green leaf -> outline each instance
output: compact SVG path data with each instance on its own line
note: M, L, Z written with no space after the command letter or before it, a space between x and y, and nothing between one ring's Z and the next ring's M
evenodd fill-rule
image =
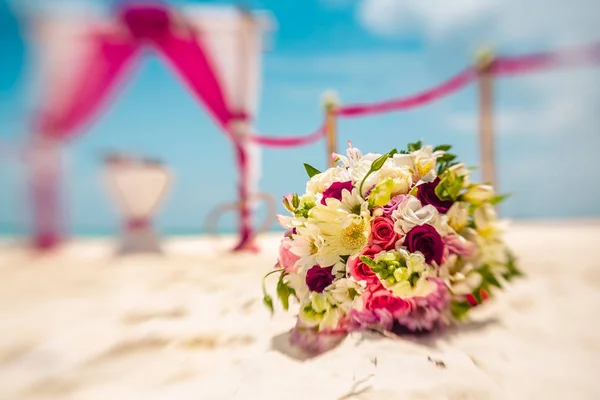
M413 152L418 150L421 149L422 145L422 140L420 140L414 143L410 143L408 144L408 148L409 152Z
M498 280L494 274L490 271L488 266L487 265L485 266L479 270L479 272L482 277L484 282L489 284L498 288L502 288L502 284Z
M499 204L500 203L512 195L508 194L510 195L499 195L492 197L491 201L490 199L490 204L493 205Z
M468 302L462 302L454 301L454 299L451 303L451 308L450 306L452 316L457 320L460 320L464 318L472 307Z
M300 202L299 198L297 194L293 194L292 199L292 205L295 209L299 207Z
M277 294L281 302L282 306L285 311L288 311L289 307L289 296L290 294L288 290L287 285L280 280L278 283L277 288Z
M446 151L450 150L452 146L450 145L438 145L440 146L436 146L433 150L434 152L437 151Z
M263 297L263 302L265 306L269 309L272 315L274 314L274 310L273 301L270 295L266 294Z
M272 271L271 271L264 276L262 281L263 301L266 307L270 310L272 316L274 314L274 310L272 297L267 293L265 285L266 278L275 273L279 272L283 274L285 273L283 269L276 269Z
M508 281L512 280L514 278L524 276L524 274L516 265L516 260L514 256L511 252L507 252L508 256L508 261L506 265L507 270L508 271L503 274L503 278L507 280Z
M350 255L344 255L340 256L340 257L342 261L342 262L346 264L348 262L349 256Z
M388 153L388 157L390 157L390 159L393 155L398 154L398 150L394 148L395 149L393 149L389 152Z
M289 287L287 283L282 279L288 274L284 272L280 276L277 286L277 294L282 304L283 309L288 312L289 306L289 295L295 295L295 291L293 288Z
M322 172L319 171L319 170L306 163L304 163L304 167L310 179L311 178L316 175Z
M366 264L373 269L373 268L377 269L379 266L372 258L362 255L364 256L360 256L360 260L364 263Z
M450 153L446 153L436 159L439 162L445 162L447 163L456 159L456 155Z

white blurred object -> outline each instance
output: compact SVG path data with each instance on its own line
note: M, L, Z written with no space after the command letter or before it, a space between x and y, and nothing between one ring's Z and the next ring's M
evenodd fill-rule
M165 166L157 162L125 156L112 156L106 159L106 175L109 188L113 197L124 217L123 235L119 250L119 254L126 254L146 252L157 253L161 252L160 242L152 226L152 220L169 189L172 181L172 174Z

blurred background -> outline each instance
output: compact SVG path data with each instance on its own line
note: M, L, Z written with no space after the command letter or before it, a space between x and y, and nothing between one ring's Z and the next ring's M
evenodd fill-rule
M305 0L301 1L255 0L244 3L250 8L268 10L277 22L277 29L269 35L269 45L263 59L262 83L256 130L269 135L309 134L322 123L321 93L334 88L344 104L379 101L408 95L429 88L474 62L476 50L490 45L497 54L520 54L600 41L600 3L595 0L528 0ZM231 144L175 76L157 57L149 55L109 106L84 133L66 144L65 186L69 232L76 235L108 235L118 231L120 216L112 205L101 179L102 156L106 149L139 153L162 160L176 173L172 191L156 218L157 229L166 234L201 234L207 213L220 203L236 201L237 171ZM597 164L600 135L600 68L592 66L495 79L495 114L498 191L514 195L501 207L502 216L514 219L586 219L600 216L600 169ZM39 8L65 4L67 0L0 0L0 235L19 235L27 233L30 215L22 161L11 155L11 148L27 138L30 112L35 107L33 58L26 37L24 15ZM383 152L421 138L432 144L452 143L461 159L469 165L479 165L477 85L471 85L456 94L429 105L409 111L339 121L338 150L343 150L348 139L365 152ZM302 191L306 180L303 161L324 169L326 162L325 141L321 140L311 145L285 150L263 148L260 190L279 198L290 191ZM234 213L221 220L220 232L234 232L237 226ZM68 2L109 9L120 2L109 0ZM163 3L235 4L230 1L170 1Z

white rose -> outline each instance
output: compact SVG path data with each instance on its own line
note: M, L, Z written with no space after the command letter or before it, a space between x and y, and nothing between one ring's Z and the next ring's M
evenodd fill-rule
M392 213L392 217L395 221L394 230L403 236L410 231L414 226L426 224L430 224L434 226L438 225L439 219L439 214L435 208L431 205L422 206L419 200L413 196L407 196L398 206L396 210Z
M381 181L387 178L391 178L394 183L392 190L392 196L408 193L412 185L412 175L407 167L397 168L399 167L384 167L378 172L378 180Z
M394 154L392 158L392 159L394 166L399 167L407 167L409 170L414 171L415 167L414 160L414 156L411 154Z
M335 167L327 170L321 173L315 175L307 182L306 186L306 190L307 194L315 195L323 193L332 183L337 182L350 181L350 175L346 169L341 167Z

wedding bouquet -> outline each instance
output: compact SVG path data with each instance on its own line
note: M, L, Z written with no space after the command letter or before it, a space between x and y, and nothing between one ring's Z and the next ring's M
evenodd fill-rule
M288 310L290 297L299 303L297 324L291 335L311 350L319 352L319 337L326 335L344 335L348 332L366 330L398 334L404 332L428 332L448 325L463 318L469 311L489 298L493 288L501 288L504 283L521 274L513 256L502 239L503 226L496 216L494 205L503 200L490 186L470 183L470 169L455 161L456 156L448 152L452 146L424 146L419 142L408 144L408 151L393 150L385 154L363 154L350 144L345 156L333 154L337 166L322 172L305 163L309 178L304 195L291 194L284 197L283 204L292 216L278 216L278 222L287 229L281 242L275 270L268 274L279 274L276 292L284 310ZM263 280L264 302L273 312L273 299L267 292Z

